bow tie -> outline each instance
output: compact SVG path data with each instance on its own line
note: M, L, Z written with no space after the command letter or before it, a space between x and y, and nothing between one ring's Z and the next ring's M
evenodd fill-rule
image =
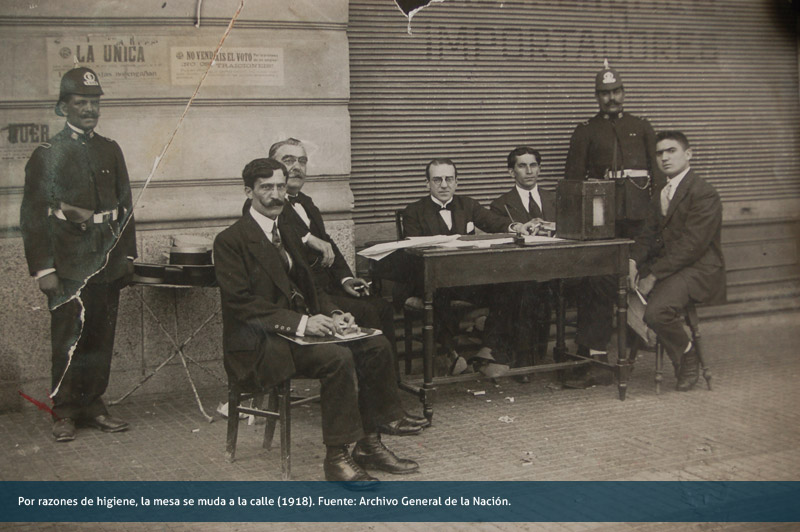
M453 204L454 203L450 202L448 204L444 206L440 206L440 210L442 211L447 210L452 212L453 210Z
M299 196L295 195L296 196L291 196L287 195L287 200L293 205L297 204L297 203L299 200Z

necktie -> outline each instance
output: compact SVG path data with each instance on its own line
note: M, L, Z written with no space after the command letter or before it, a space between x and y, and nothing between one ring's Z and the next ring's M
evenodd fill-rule
M542 214L541 210L538 205L535 201L533 197L531 192L529 192L529 198L528 211L531 218L541 218Z
M293 205L297 204L298 200L299 202L299 197L296 195L293 196L287 195L287 200Z
M290 268L290 264L288 256L282 244L282 242L278 228L277 223L274 223L272 230L272 241L273 245L277 248L282 264L286 272L289 272Z
M664 188L662 190L660 199L662 215L666 216L668 209L670 201L669 195L672 187L672 183L668 181Z
M453 211L452 206L452 202L449 202L448 204L440 208L440 216L444 222L448 229L448 231L451 231L453 226L452 211Z

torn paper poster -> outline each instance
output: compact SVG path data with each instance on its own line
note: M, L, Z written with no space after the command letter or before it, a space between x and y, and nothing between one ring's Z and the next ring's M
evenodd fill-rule
M395 0L395 3L400 10L408 17L408 34L411 34L411 20L416 13L433 2L442 2L445 0Z

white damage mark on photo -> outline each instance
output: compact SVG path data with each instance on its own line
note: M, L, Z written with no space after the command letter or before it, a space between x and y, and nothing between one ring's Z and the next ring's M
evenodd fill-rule
M134 202L130 213L126 213L125 219L121 221L117 238L106 252L104 262L92 273L83 280L79 289L71 296L53 307L53 310L73 300L77 300L81 308L81 328L69 350L67 363L56 385L50 395L51 399L55 397L59 390L64 379L70 368L75 350L82 336L85 323L85 308L80 295L90 279L96 275L106 267L111 253L119 242L119 237L124 231L132 217L142 196L159 166L161 161L171 145L206 78L207 74L214 62L213 59L200 79L195 89L169 138L162 149L161 153L157 156L143 186ZM244 0L241 0L215 50L214 55L216 57L232 29L244 6ZM198 15L200 6L200 1L198 7Z

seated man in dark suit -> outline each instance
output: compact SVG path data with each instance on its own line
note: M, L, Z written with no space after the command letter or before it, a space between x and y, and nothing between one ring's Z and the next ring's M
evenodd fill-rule
M505 216L507 220L521 222L535 221L539 222L555 221L555 196L553 191L540 189L537 184L542 159L539 152L526 146L516 148L509 153L507 160L508 171L515 184L513 188L493 201L490 206L490 210L500 216ZM539 361L545 357L550 323L550 293L548 284L533 282L509 284L515 297L500 310L504 313L502 321L516 323L519 327L516 336L517 343L512 349L516 356L514 362L516 366L523 366L532 364L534 360ZM518 380L526 383L529 377L522 375ZM511 301L519 303L514 307L510 305Z
M378 425L404 419L392 365L392 356L387 340L381 336L339 344L300 345L279 335L322 337L340 333L354 325L353 315L338 310L324 292L316 287L304 255L302 242L290 224L281 223L278 216L284 208L287 172L282 164L271 159L255 159L243 169L245 192L252 203L248 211L234 224L216 237L214 247L216 274L222 301L224 364L229 377L247 388L265 390L295 375L321 379L323 441L327 447L324 468L326 480L372 483L376 480L361 468L378 469L394 473L410 473L418 469L417 462L398 458L383 445L377 430ZM421 432L420 426L401 425L406 433ZM351 455L347 445L357 441Z
M287 190L287 202L282 216L296 227L298 234L303 235L309 232L330 246L333 257L332 263L328 265L323 254L310 247L306 247L306 256L317 286L326 292L332 301L341 309L351 313L359 324L368 327L381 329L388 340L396 358L396 344L393 309L387 301L370 293L369 286L365 280L354 275L347 262L336 244L326 231L321 213L311 197L301 191L306 180L308 159L307 152L301 141L290 138L273 144L270 148L269 156L285 165L288 171Z
M726 288L725 268L721 245L722 205L715 188L695 174L688 164L693 155L688 140L680 131L664 131L656 136L656 159L659 167L667 177L667 183L652 199L645 225L631 249L631 265L630 278L631 288L637 288L648 299L643 321L660 337L676 369L678 391L689 391L696 383L699 376L699 360L695 349L683 326L683 312L689 302L703 303L724 301Z
M476 228L488 233L520 232L527 233L534 231L535 223L509 222L507 217L500 216L483 207L475 200L466 196L454 195L458 184L456 164L451 159L442 158L433 160L426 166L426 185L431 194L407 206L403 212L404 231L407 237L447 234L474 234ZM489 362L480 364L478 369L488 376L498 376L508 370L510 355L508 345L514 329L517 324L507 318L503 310L513 296L502 284L488 290L481 287L474 287L438 290L434 298L434 309L437 340L453 358L453 373L458 373L467 367L454 350L453 339L458 332L458 317L450 311L450 301L455 298L484 304L488 302L491 309L485 326L483 339L484 345L475 357ZM411 294L420 295L422 290L419 271L409 275Z

